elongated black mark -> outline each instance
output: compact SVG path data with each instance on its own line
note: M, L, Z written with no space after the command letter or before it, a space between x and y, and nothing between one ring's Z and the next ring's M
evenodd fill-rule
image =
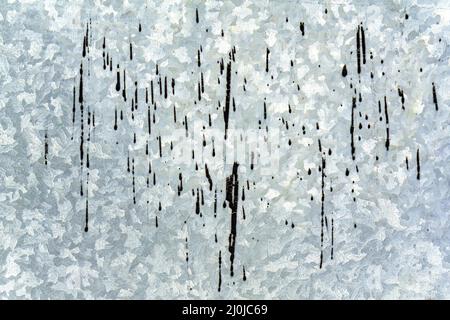
M420 180L420 158L419 149L417 149L416 155L417 171L417 180Z
M186 249L185 256L185 260L187 264L189 260L189 252L188 239L186 236L185 243L185 251Z
M325 176L325 167L326 165L325 158L322 157L321 176L321 239L320 248L321 246L320 253L320 268L322 268L323 262L323 250L324 230L324 215L325 217L324 210L325 195L324 190L325 184L324 180Z
M89 205L88 196L86 196L85 205L85 226L84 231L87 232L88 232L89 228L88 226L89 222Z
M133 156L132 161L132 190L133 200L133 204L136 205L136 196L135 179L135 161Z
M207 164L205 164L205 172L207 180L208 180L209 186L210 191L212 191L213 185L212 179L209 172Z
M135 93L134 98L135 106L135 110L139 109L138 108L138 83L139 82L135 81Z
M86 55L86 46L87 40L85 35L83 38L83 42L82 57L84 58Z
M118 128L118 124L117 119L118 119L117 114L117 108L115 108L115 117L114 128L115 132Z
M219 273L218 288L218 292L222 291L221 290L222 278L222 274L221 270L222 268L222 264L221 251L219 251Z
M182 174L180 171L179 176L179 186L177 188L178 196L180 196L182 191L183 191L183 181Z
M404 91L400 88L398 88L398 94L401 100L402 108L402 110L405 110L405 102Z
M227 66L226 81L226 92L225 107L224 111L225 131L225 139L227 139L227 134L229 118L230 105L231 85L231 62L228 62Z
M119 92L121 88L120 83L120 74L119 65L117 65L117 72L116 87L116 91L118 91Z
M231 229L229 237L229 247L228 249L230 253L230 275L234 276L233 265L235 254L236 241L237 223L238 196L239 192L238 169L239 164L234 161L232 172L230 176L226 178L226 200L231 211Z
M438 110L438 104L436 91L435 84L433 81L432 85L433 99L433 103L435 104L435 108L437 112Z
M331 223L332 221L331 234L331 260L333 260L334 256L334 218L332 218Z
M351 125L350 129L351 141L351 151L352 159L355 160L355 152L354 133L354 112L356 108L356 97L354 97L352 98L351 117Z
M168 95L167 80L167 76L165 76L164 81L164 98L167 99Z
M151 104L154 105L154 92L153 81L152 79L150 83L151 85Z
M215 189L214 198L214 216L216 219L217 215L217 189Z
M161 138L161 134L158 138L159 142L159 154L161 158L162 156L162 147Z
M44 144L44 164L47 165L48 163L48 154L49 150L48 139L48 135L47 131L45 131Z
M133 60L133 51L132 42L131 44L130 42L129 47L130 60Z
M127 101L126 90L126 71L124 68L123 73L123 85L122 96L125 102Z
M79 93L79 103L82 104L83 102L83 65L81 62L80 67L80 76Z
M200 213L200 199L199 190L197 187L196 200L195 208L195 212L198 216Z
M385 113L386 129L386 139L385 146L387 151L389 150L390 142L389 128L389 124L388 109L386 95L384 98Z

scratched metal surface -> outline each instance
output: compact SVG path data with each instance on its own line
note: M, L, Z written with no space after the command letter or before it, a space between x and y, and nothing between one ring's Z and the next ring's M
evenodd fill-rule
M450 8L447 1L278 1L69 1L2 0L0 14L0 299L71 299L252 298L317 299L450 298L449 218L450 133L449 100L449 54ZM217 149L233 140L233 129L239 146L271 142L275 166L266 168L263 156L242 159L234 173L231 159L212 155L212 135ZM145 89L149 90L154 80L154 104L145 101ZM159 92L159 78L168 81L168 95ZM112 71L103 68L103 51L112 61ZM176 147L188 146L182 161L175 154ZM122 97L124 69L126 73L127 101ZM116 90L117 63L120 71L121 91ZM138 90L138 110L133 105L135 86ZM123 117L114 130L116 109ZM153 131L148 134L148 108ZM83 43L86 36L86 53L83 58ZM230 135L224 139L225 123ZM191 146L197 150L192 161Z

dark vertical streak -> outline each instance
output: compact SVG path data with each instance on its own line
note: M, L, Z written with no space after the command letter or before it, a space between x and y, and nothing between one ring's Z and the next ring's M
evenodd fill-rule
M129 48L130 52L130 60L133 60L133 51L132 44L131 42L129 46L130 50Z
M207 180L208 180L209 186L210 191L212 191L213 185L212 179L209 172L207 164L205 164L205 172Z
M82 104L83 102L83 65L81 62L80 69L80 76L79 93L79 103Z
M333 260L334 256L334 219L333 217L331 223L332 221L331 237L331 260Z
M165 76L164 83L164 97L166 100L168 96L167 81L167 76Z
M49 149L48 140L48 135L46 130L44 140L44 164L47 165L48 163L48 153Z
M435 84L433 81L432 85L433 97L433 103L435 104L435 108L437 112L438 110L438 104L436 91Z
M161 138L161 134L158 138L159 142L159 154L161 158L162 156L162 149Z
M114 130L117 130L118 129L117 120L117 107L115 110L115 119L114 126Z
M229 241L230 263L230 273L232 277L234 275L233 266L235 252L236 241L237 221L238 195L239 193L238 168L239 164L234 161L233 167L232 174L226 178L226 200L231 210L231 229L229 237Z
M404 93L402 89L398 88L398 94L401 99L402 109L403 110L405 110L405 105L404 107L405 101Z
M222 264L221 251L219 251L219 275L218 288L218 292L222 291L221 290L222 278L222 274L221 270Z
M134 97L135 104L135 108L137 111L138 107L138 84L136 80L135 83L135 99Z
M84 58L86 55L86 45L87 39L86 41L86 36L84 36L83 39L83 44L82 57Z
M176 114L176 108L174 104L173 109L173 113L174 123L178 122L177 121Z
M351 136L351 151L352 159L355 160L355 153L354 134L354 111L356 107L356 97L353 97L352 99L352 103L351 122L350 132Z
M204 93L204 82L203 71L201 74L201 92Z
M216 217L217 211L217 189L215 189L214 198L214 217Z
M132 161L132 188L133 200L133 204L136 205L136 197L135 180L135 161L133 156Z
M385 145L387 152L389 149L390 144L389 127L389 123L388 110L386 96L384 98L385 112L386 130L386 140Z
M89 215L89 211L88 209L89 207L88 196L86 196L85 205L85 226L84 231L87 232L88 232Z
M227 139L227 135L229 116L230 103L231 83L231 62L228 62L227 66L226 81L226 93L225 108L224 112L225 128L225 139Z
M153 80L151 80L151 103L153 106L154 102L154 91L153 84Z
M106 70L106 67L109 61L106 61L105 45L105 37L103 37L103 43L102 47L103 51L102 53L103 61L103 69Z
M83 168L84 150L84 111L83 104L81 104L80 107L80 111L81 115L80 124L81 128L80 135L80 164L81 168Z
M199 190L197 187L196 200L195 212L198 216L200 213L200 203Z
M264 104L263 107L264 105L264 109L263 112L264 110L263 115L265 121L267 118L267 110L266 103L264 100Z
M117 65L117 74L116 87L116 91L120 91L121 86L120 85L120 76L119 65Z
M125 102L126 102L127 98L126 100L126 71L124 68L123 75L123 86L122 95Z
M186 236L185 243L185 248L186 252L185 254L186 258L185 259L187 264L189 260L189 254L188 243L188 239Z
M417 180L420 180L420 160L419 149L417 149L416 157L417 167Z
M180 196L182 191L183 191L183 185L182 174L180 171L179 175L179 179L180 185L178 187L178 196Z
M324 228L324 205L325 197L324 188L325 184L324 183L325 171L326 161L325 163L325 158L322 157L321 184L321 242L320 247L321 245L320 260L320 268L322 268L323 262L323 248Z

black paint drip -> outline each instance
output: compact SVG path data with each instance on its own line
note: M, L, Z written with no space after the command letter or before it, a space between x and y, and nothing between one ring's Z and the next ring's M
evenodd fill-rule
M384 98L385 113L386 129L386 140L385 145L387 152L389 149L390 143L389 126L388 108L387 104L386 95Z
M420 158L419 149L417 149L416 155L417 171L417 180L420 180Z
M229 118L230 104L231 84L231 62L228 62L227 66L226 81L226 96L224 113L225 129L225 139L227 139L227 134Z
M239 194L238 168L239 164L234 161L232 172L230 176L226 178L226 200L231 211L231 229L229 237L229 247L228 249L230 253L230 275L234 276L233 265L235 254L236 241L237 221L238 198Z
M433 97L433 103L435 104L435 108L437 112L438 110L438 104L436 91L435 84L433 81L432 85Z

